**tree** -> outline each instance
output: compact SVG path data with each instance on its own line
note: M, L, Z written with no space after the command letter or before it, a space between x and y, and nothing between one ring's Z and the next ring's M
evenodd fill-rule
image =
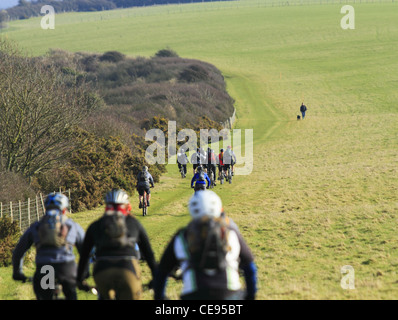
M39 60L35 60L22 55L16 46L8 41L0 40L0 167L5 171L20 173L30 179L35 175L43 170L50 168L54 163L64 158L79 146L71 144L71 139L77 126L99 103L100 99L88 89L83 81L73 81L53 66L44 64Z
M9 18L7 11L3 10L0 10L0 29L6 27L6 22L8 22Z

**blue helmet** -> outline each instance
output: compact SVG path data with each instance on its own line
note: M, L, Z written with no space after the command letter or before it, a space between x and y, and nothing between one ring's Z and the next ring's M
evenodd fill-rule
M69 201L67 197L61 193L50 193L46 198L44 205L46 210L57 209L61 211L61 212L65 209L69 209Z

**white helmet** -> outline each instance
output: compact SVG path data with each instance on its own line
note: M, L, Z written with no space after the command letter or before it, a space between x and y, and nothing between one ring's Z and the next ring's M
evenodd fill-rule
M129 204L129 199L128 195L124 190L118 189L113 189L107 193L105 197L105 203L108 204Z
M220 217L222 209L222 202L219 196L213 191L204 190L202 191L197 191L191 198L189 202L189 210L190 214L193 219L200 218L204 216L208 216L217 218Z

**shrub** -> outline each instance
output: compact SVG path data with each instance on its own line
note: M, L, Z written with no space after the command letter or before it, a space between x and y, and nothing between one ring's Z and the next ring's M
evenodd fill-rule
M20 230L17 221L13 221L8 217L2 217L0 220L0 267L5 267L9 266L12 262L12 252L16 245L19 239L20 235Z
M174 51L170 49L161 49L163 50L159 50L155 55L155 57L179 57L177 53Z
M11 201L21 200L25 200L28 198L34 198L36 194L36 189L29 184L26 178L25 178L20 174L15 173L11 172L0 172L0 202L7 203Z
M125 59L125 55L117 51L110 51L105 53L100 57L100 61L106 61L110 62L117 63Z
M199 65L191 65L182 71L180 74L179 80L181 81L185 81L189 83L193 82L197 82L206 80L208 76L208 73L206 69Z

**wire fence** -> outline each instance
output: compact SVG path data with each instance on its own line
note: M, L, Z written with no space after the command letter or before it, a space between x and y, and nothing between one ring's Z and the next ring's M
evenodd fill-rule
M40 194L33 198L29 198L24 201L12 201L5 203L0 201L0 218L9 217L13 221L18 221L20 229L23 232L33 223L40 220L40 218L45 214L44 204L46 196ZM70 189L63 192L59 190L64 194L70 199L70 193L71 195Z

